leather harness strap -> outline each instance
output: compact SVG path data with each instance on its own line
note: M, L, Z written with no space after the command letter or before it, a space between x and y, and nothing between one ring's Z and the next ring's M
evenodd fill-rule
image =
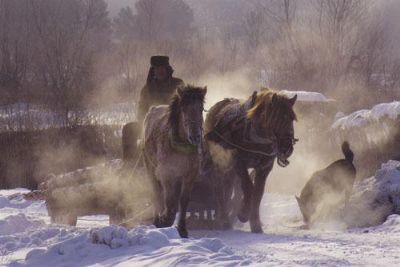
M247 111L253 107L256 100L257 92L254 92L250 99L243 104L233 103L239 105L236 112L230 111L232 113L231 118L225 120L222 118L218 121L212 132L229 147L238 149L250 153L271 157L272 156L276 156L276 151L274 139L269 139L256 136L257 141L255 142L254 138L256 134L251 121L246 118ZM232 136L238 132L242 142L235 142ZM227 105L233 102L233 99L225 99ZM259 147L266 148L260 151ZM253 147L258 149L252 149Z

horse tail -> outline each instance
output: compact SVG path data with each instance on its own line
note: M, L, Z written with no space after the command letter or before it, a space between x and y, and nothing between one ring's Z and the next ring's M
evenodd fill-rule
M344 141L342 145L342 151L345 157L346 161L350 162L351 163L352 163L354 158L354 154L352 150L351 151L350 146L348 142L346 141Z
M295 197L297 202L300 210L303 217L304 222L308 223L308 218L307 214L305 210L304 204L300 197L296 196Z

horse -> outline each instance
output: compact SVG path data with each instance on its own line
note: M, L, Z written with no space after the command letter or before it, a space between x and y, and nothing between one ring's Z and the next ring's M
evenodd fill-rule
M273 167L275 159L280 167L286 167L289 163L288 159L294 151L294 144L299 140L294 137L294 128L293 124L297 119L293 107L297 99L297 95L291 98L267 88L263 88L260 92L254 92L244 103L234 98L227 98L217 103L209 109L205 122L204 137L208 151L217 172L223 175L219 183L221 193L217 194L218 199L219 215L227 227L232 227L228 221L225 203L227 189L232 183L233 177L240 176L243 197L238 216L240 222L246 222L250 220L251 232L258 233L263 233L259 212L259 207L264 191L266 180ZM254 180L250 177L249 169L253 169L255 174Z
M200 171L202 155L203 133L203 121L204 99L208 88L195 87L187 84L187 86L177 88L169 105L154 106L149 111L144 119L143 150L145 166L153 188L154 194L154 225L159 228L162 227L169 227L173 225L178 207L180 205L180 214L178 224L178 231L181 237L188 238L188 232L186 226L186 213L191 191L194 183Z

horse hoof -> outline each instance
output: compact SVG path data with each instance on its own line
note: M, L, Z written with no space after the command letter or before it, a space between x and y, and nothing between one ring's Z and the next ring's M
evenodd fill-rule
M158 216L154 219L153 224L154 226L158 228L162 228L163 227L161 223L160 219Z
M239 214L237 216L240 222L245 223L249 220L249 215L247 213L239 212Z
M251 231L253 233L264 233L263 229L262 228L261 223L257 222L259 223L253 223L255 224L250 223Z
M188 231L185 229L178 227L177 228L178 232L181 238L188 238Z
M154 224L157 228L161 228L170 227L173 225L175 217L163 215L161 215L154 220Z
M250 232L260 234L264 233L263 229L261 228L255 228L250 230L252 231Z
M247 207L247 205L242 203L241 207L237 216L239 220L243 223L247 222L248 220L249 222L250 212L250 207Z

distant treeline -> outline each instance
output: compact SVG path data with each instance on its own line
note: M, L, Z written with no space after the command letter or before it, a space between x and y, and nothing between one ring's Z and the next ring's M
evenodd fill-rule
M399 25L389 21L388 11L400 9L398 1L382 1L381 5L371 0L312 0L187 1L181 0L137 0L133 8L125 7L112 19L109 14L105 0L0 0L0 106L18 103L33 103L42 105L60 115L64 126L75 125L78 120L70 116L71 112L95 106L102 106L121 101L135 101L138 92L145 82L149 65L149 56L156 54L168 54L178 76L189 82L203 83L210 74L219 77L231 72L241 75L249 75L253 84L244 85L237 90L254 90L261 70L264 75L264 84L275 88L318 91L338 100L340 110L351 111L399 97L400 59L393 47L396 41L390 25ZM216 91L222 88L209 88Z
M120 130L120 126L77 126L73 127L41 130L42 131L25 131L0 133L0 188L11 188L20 187L36 189L39 183L45 179L49 174L57 174L69 172L81 168L101 163L109 159L121 158L122 154Z

